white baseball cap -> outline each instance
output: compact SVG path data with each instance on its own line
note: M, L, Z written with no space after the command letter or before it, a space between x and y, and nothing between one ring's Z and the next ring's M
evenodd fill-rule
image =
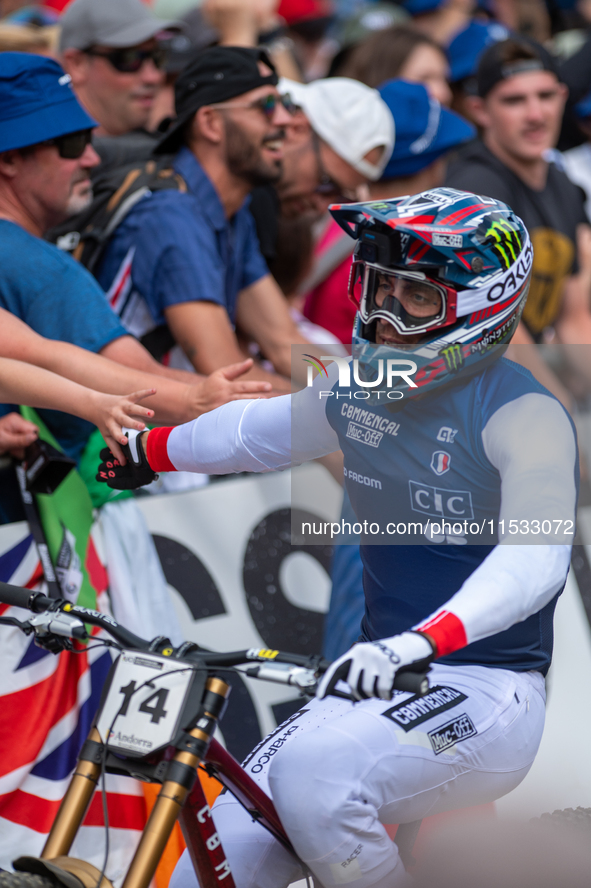
M379 180L391 156L394 145L395 128L392 113L377 91L353 79L341 77L320 79L305 85L282 77L279 83L280 93L289 93L296 104L301 107L314 131L325 142L347 163L371 181ZM373 149L381 146L385 148L377 165L364 160L365 155Z

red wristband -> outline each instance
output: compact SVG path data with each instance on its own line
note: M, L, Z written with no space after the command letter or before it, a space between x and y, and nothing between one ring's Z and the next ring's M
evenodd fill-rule
M468 641L463 623L454 613L442 611L428 622L418 627L416 631L424 633L430 637L436 645L438 658L468 645Z
M177 470L169 458L167 448L168 439L174 427L163 427L150 430L147 440L146 455L150 467L156 472L172 472Z

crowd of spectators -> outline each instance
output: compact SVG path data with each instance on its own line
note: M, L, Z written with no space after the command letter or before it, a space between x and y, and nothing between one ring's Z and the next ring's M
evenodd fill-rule
M24 362L119 399L101 403L110 416L72 409L73 416L51 410L51 397L27 395L64 451L83 465L94 422L115 441L114 415L138 422L148 408L153 422L181 423L232 398L273 396L290 390L291 345L349 344L355 308L346 297L353 242L326 215L330 203L388 199L447 185L505 201L526 221L534 248L533 283L516 342L591 344L591 5L583 0L379 0L155 0L50 0L33 6L24 0L0 0L0 359ZM11 462L37 434L12 403L3 405L0 420L0 522L22 517ZM555 372L537 357L530 366L565 402L572 398ZM7 361L1 368L4 381L21 366ZM42 376L36 377L46 392L52 377ZM2 392L30 391L5 383ZM132 412L141 392L143 409Z

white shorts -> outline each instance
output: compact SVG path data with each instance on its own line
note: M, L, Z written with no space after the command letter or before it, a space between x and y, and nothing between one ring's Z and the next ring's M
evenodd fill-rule
M398 692L390 703L373 699L356 704L330 697L322 701L313 700L259 744L244 763L245 770L271 795L296 852L325 888L347 885L351 888L400 888L410 883L395 846L382 825L410 822L444 811L490 802L508 793L520 783L533 763L542 736L545 701L544 678L538 673L520 673L478 666L448 667L434 663L430 676L431 690L425 699ZM215 801L213 815L237 888L282 888L305 876L302 866L226 792ZM169 888L197 888L198 883L186 851L174 871Z

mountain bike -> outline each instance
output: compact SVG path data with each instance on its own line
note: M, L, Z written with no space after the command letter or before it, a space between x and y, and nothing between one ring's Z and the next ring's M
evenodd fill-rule
M67 856L94 794L102 779L103 807L107 813L104 774L112 773L162 785L122 884L122 888L148 888L177 818L180 824L201 888L235 888L235 883L198 776L200 767L221 783L300 863L305 874L309 871L296 854L269 797L213 736L228 701L231 672L296 687L302 696L314 694L318 680L331 663L318 656L303 656L263 648L220 653L206 651L190 641L175 649L164 636L147 642L117 623L111 616L22 588L0 582L0 602L29 610L35 615L26 620L4 615L0 621L34 635L37 644L53 652L80 649L89 638L88 625L101 627L111 638L94 636L93 641L118 650L106 682L94 723L79 755L78 762L40 857L21 857L13 862L15 873L0 873L0 888L113 888L107 876L108 840L102 870L85 861ZM430 689L426 675L408 671L397 673L394 689L422 695ZM332 680L331 694L353 700L352 695L338 687L340 675Z

